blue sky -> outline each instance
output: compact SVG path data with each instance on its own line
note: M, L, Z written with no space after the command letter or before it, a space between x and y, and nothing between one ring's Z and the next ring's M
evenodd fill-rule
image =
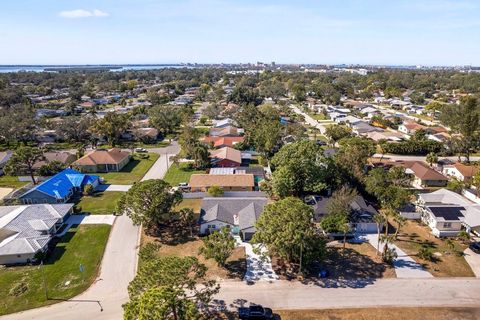
M0 3L0 64L66 64L199 62L197 63L275 61L279 63L343 63L433 65L480 65L480 1L468 0L337 0L333 1L233 0L96 0L14 0Z

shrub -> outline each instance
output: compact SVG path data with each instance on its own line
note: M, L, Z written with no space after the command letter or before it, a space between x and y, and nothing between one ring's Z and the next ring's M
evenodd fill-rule
M156 243L147 243L144 247L140 249L139 254L139 256L140 260L144 261L148 261L153 259L157 257L158 250L160 249L161 245Z
M388 264L392 265L394 261L398 256L398 255L395 249L393 248L389 248L385 250L382 256L382 258L383 262Z
M83 194L86 195L91 196L94 192L94 188L92 184L87 184L84 188Z
M417 256L424 260L429 261L434 261L435 258L433 253L431 249L426 247L422 247L418 252Z
M208 189L208 193L213 197L219 197L223 195L224 193L223 189L222 189L218 186L212 186Z

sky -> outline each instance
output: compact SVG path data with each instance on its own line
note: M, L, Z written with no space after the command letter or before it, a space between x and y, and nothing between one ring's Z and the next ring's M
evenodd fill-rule
M0 2L0 64L136 64L189 62L194 63L241 63L256 62L338 64L413 65L480 65L480 0L474 0L310 0L127 0L5 0Z

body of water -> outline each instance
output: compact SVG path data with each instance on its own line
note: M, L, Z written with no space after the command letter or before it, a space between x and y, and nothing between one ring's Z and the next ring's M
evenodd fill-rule
M50 65L46 66L30 66L26 65L22 66L5 66L0 65L0 73L30 72L45 72L47 68L47 72L55 72L48 69L87 69L102 69L112 71L140 70L154 70L168 68L192 68L182 65L110 65L82 65L60 66L54 66Z

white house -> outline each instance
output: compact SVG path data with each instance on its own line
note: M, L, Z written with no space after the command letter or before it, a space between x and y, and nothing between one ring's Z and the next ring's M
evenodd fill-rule
M50 242L72 212L74 204L37 204L33 205L5 206L0 207L0 265L20 264L33 262L37 253L47 251L49 242Z
M470 201L456 193L446 189L440 189L431 193L419 194L417 202L417 211L421 213L421 218L423 222L429 226L435 236L442 237L457 236L461 230L480 234L480 206Z
M460 181L467 182L471 181L472 179L479 170L478 167L470 165L466 165L461 163L457 163L449 165L444 165L443 168L442 173L448 177L452 177Z

